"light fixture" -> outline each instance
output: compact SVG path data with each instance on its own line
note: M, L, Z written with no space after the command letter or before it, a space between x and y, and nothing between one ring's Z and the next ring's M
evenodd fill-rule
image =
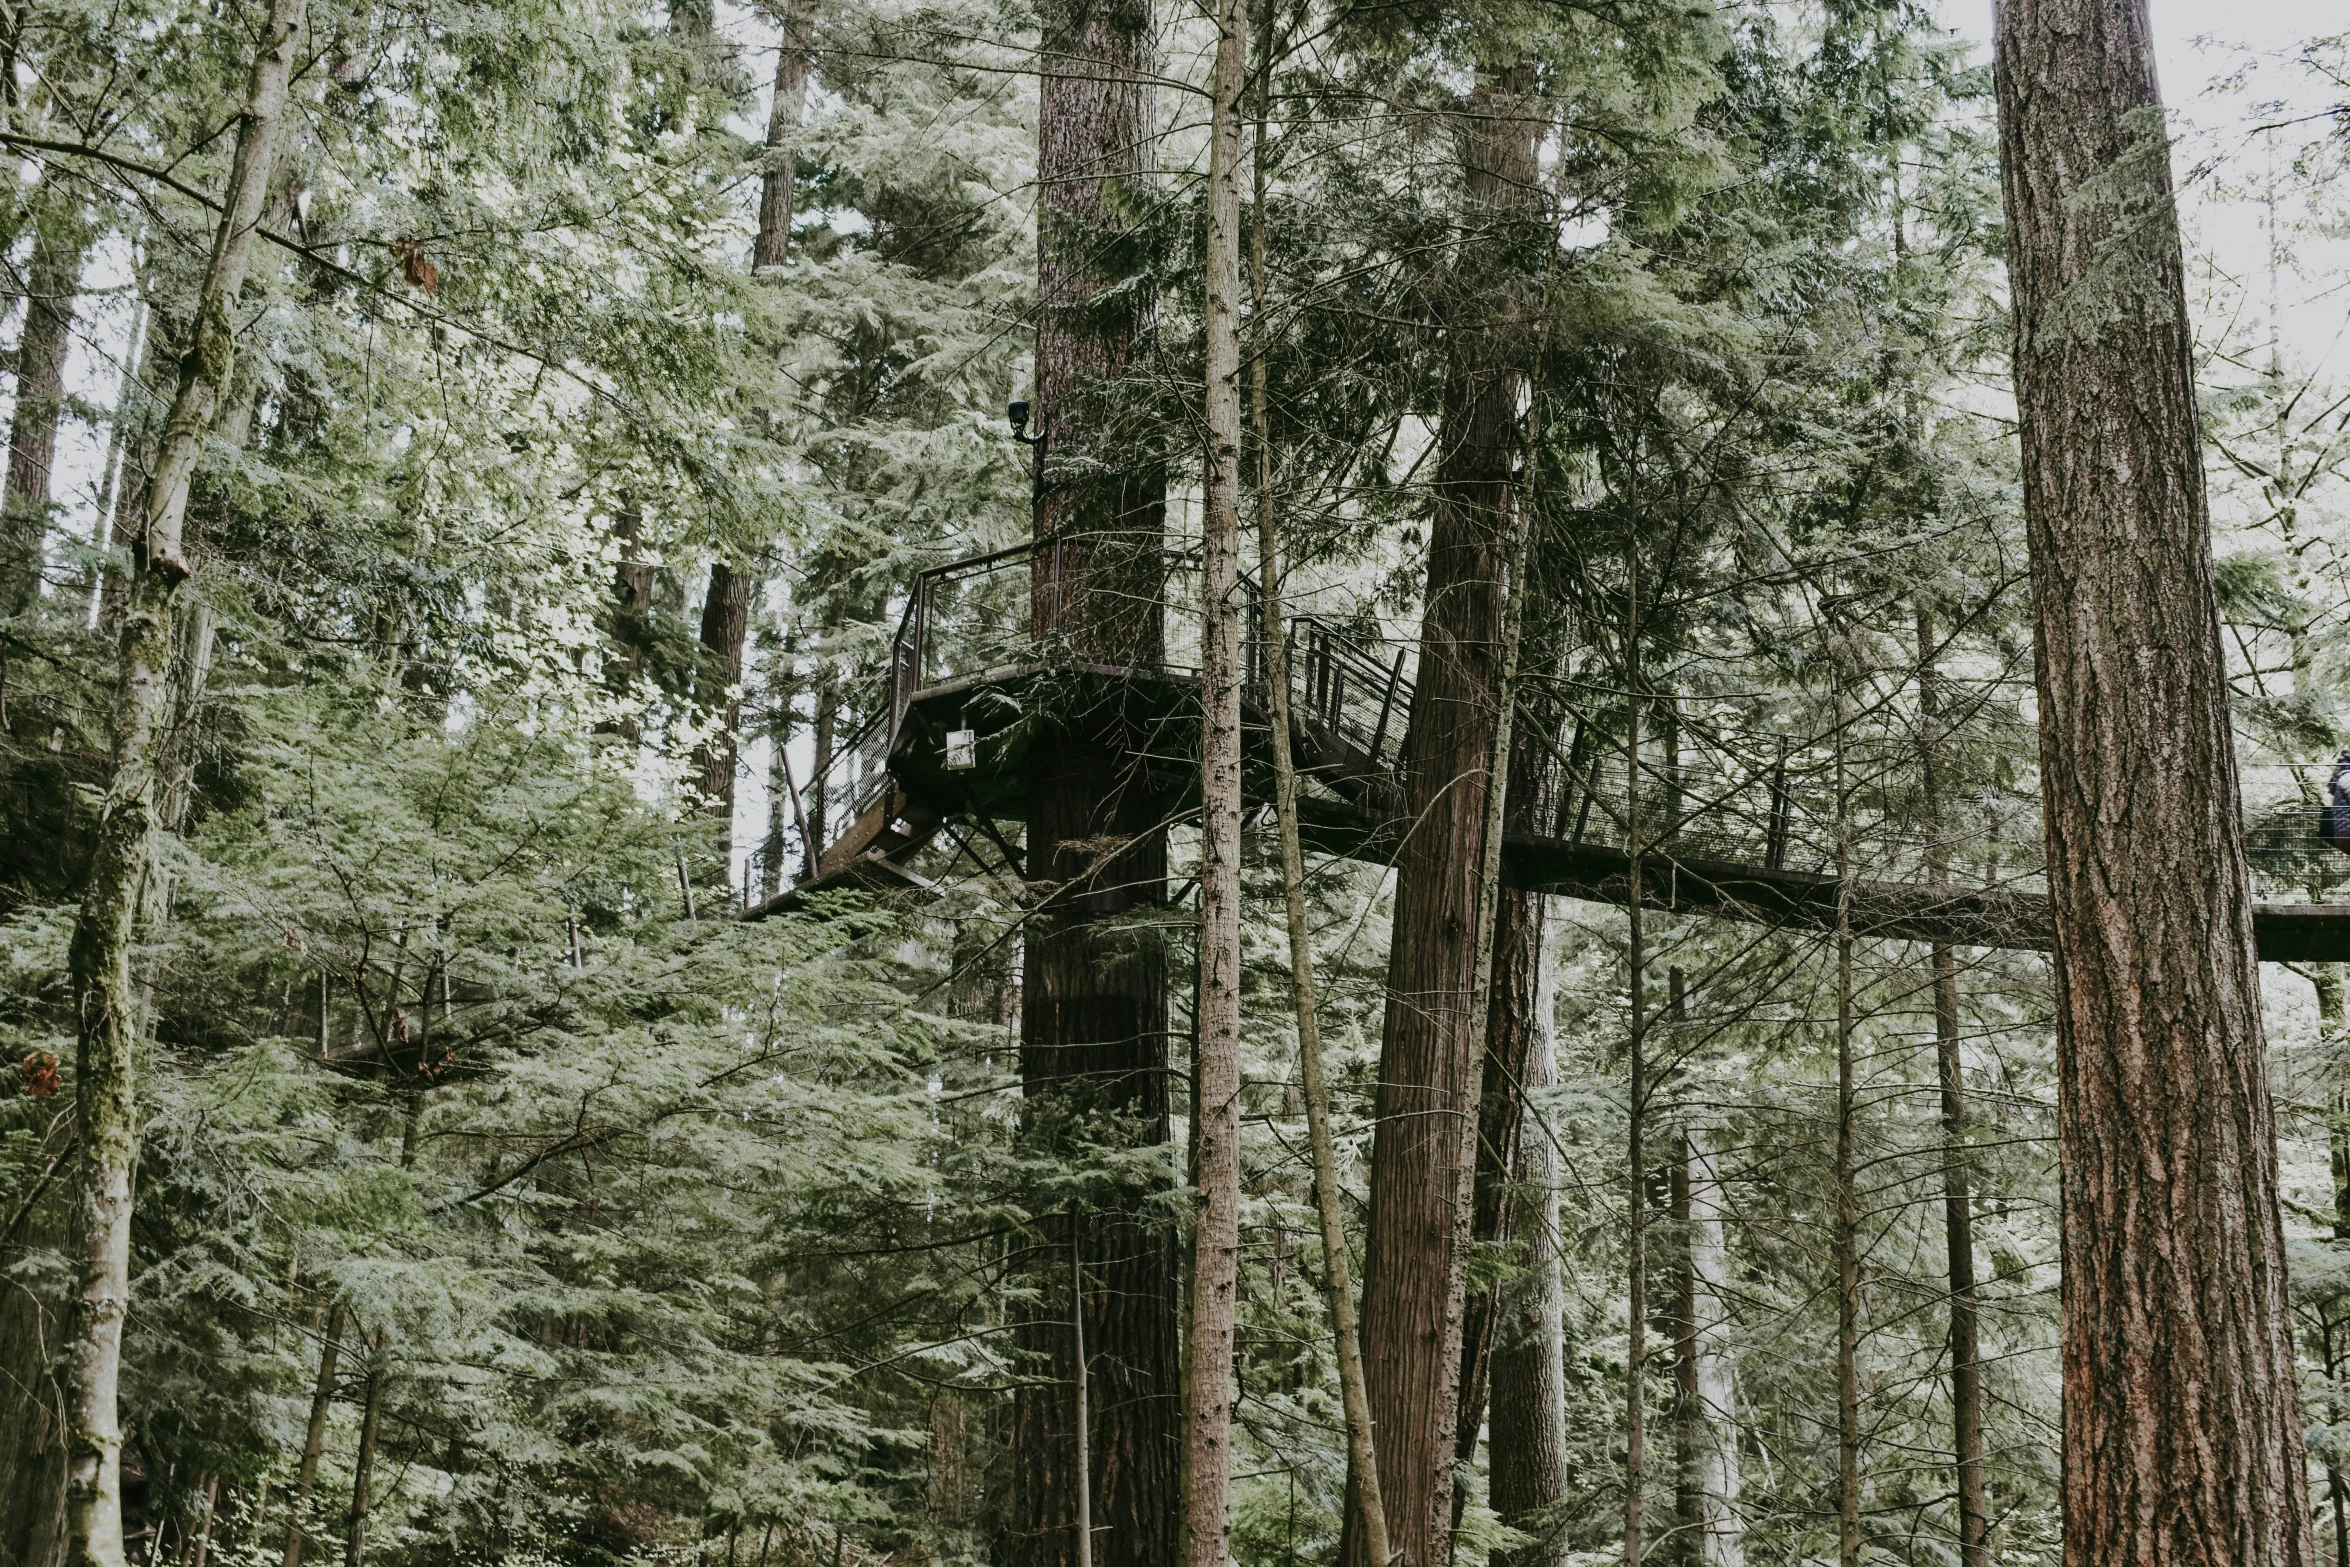
M945 738L945 765L948 770L973 770L976 766L976 732L966 728L949 731Z

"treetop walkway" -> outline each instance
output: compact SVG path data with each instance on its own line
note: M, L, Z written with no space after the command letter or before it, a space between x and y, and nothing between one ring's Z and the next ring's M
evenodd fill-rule
M975 854L985 841L1020 875L1020 853L998 824L1023 817L1031 748L1080 713L1126 737L1129 758L1170 801L1197 791L1197 554L1150 544L1142 568L1104 573L1076 557L1100 538L1038 541L922 570L911 583L869 718L843 741L794 807L802 845L785 889L741 910L750 919L798 906L812 893L842 887L927 886L913 861L944 832ZM1847 883L1835 874L1836 808L1808 739L1742 732L1683 716L1678 766L1642 757L1643 818L1657 824L1638 848L1640 902L1647 908L1828 932L1847 918L1855 935L2020 950L2051 947L2049 905L2038 887L2036 820L2004 856L1968 854L1974 884L1929 877L1927 845L1866 826L1868 857ZM1284 627L1302 837L1316 851L1386 863L1408 830L1401 756L1413 688L1414 649L1353 621L1299 612ZM1527 681L1521 707L1556 744L1530 827L1505 835L1501 868L1510 886L1621 906L1632 900L1634 854L1626 833L1629 762L1601 712L1562 682ZM2294 800L2251 816L2246 832L2256 898L2256 943L2264 961L2350 961L2350 904L2331 901L2350 866L2314 838L2315 804ZM1245 579L1244 789L1252 805L1272 801L1269 667L1253 581ZM1040 634L1078 593L1124 600L1087 605L1086 624L1118 623L1117 645L1149 653L1136 663L1104 663L1067 637Z

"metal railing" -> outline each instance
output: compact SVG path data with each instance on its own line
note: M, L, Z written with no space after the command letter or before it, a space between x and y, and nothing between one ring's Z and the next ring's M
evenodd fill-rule
M1200 567L1198 548L1097 534L1040 540L924 569L911 581L891 643L885 683L803 795L806 835L827 853L889 786L888 759L909 706L921 692L993 672L1064 660L1189 676L1198 670ZM1642 845L1663 857L1828 873L1838 864L1839 818L1825 742L1736 729L1698 712L1681 721L1678 764L1644 753L1638 776ZM1300 770L1359 803L1387 813L1404 807L1403 742L1411 706L1416 648L1357 621L1301 612L1290 617L1283 634ZM1567 841L1627 847L1633 781L1619 731L1621 698L1578 698L1565 682L1535 680L1524 687L1522 718L1553 752L1530 810L1516 812L1516 830ZM1897 820L1897 807L1859 811L1848 856L1856 876L1921 881L1932 863L1949 861L1954 880L2025 888L2039 883L2041 844L2036 800L2013 791L1950 802L1945 827ZM2247 812L2246 831L2256 895L2268 901L2331 901L2350 880L2350 859L2315 838L2316 809L2293 787L2282 800ZM1244 694L1260 714L1269 709L1269 664L1256 581L1243 575ZM1878 759L1880 773L1897 778L1910 766L1893 746ZM804 874L805 850L788 854L793 875Z

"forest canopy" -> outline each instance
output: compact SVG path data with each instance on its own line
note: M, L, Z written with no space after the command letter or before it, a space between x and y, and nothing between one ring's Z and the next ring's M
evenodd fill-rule
M2135 0L2013 0L1988 40L1901 0L1607 0L1607 4L856 0L385 6L349 0L18 0L0 9L0 387L0 1565L1181 1567L2350 1562L2350 774L2350 385L2337 362L2350 260L2350 34L2160 62Z

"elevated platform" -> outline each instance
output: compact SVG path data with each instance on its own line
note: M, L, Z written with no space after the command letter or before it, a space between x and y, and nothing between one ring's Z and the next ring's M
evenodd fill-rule
M991 844L1016 874L1024 873L1006 825L1023 818L1030 745L1080 713L1129 737L1130 759L1172 803L1197 793L1198 676L1176 656L1138 668L1086 661L1023 634L1035 584L1059 573L1042 544L933 570L918 577L895 643L888 701L839 751L819 788L822 847L810 871L776 897L743 909L745 919L788 910L826 889L926 886L912 862L943 831ZM1380 864L1392 859L1405 828L1397 763L1411 691L1408 651L1373 641L1352 627L1301 616L1290 628L1292 746L1307 787L1300 800L1302 836L1313 850ZM1782 746L1774 768L1756 764L1729 798L1767 798L1767 817L1745 822L1716 801L1703 813L1706 831L1681 833L1641 854L1642 906L1813 932L1835 930L1845 888L1833 874L1788 867L1796 808ZM2029 890L1855 878L1848 897L1853 930L1866 937L2015 950L2048 950L2053 942L2047 898ZM1631 901L1632 855L1590 832L1604 772L1577 722L1558 791L1537 814L1552 830L1508 835L1501 860L1509 885L1619 907ZM2350 961L2350 902L2258 903L2254 929L2261 959L2288 963ZM2266 882L2320 890L2343 874L2293 819L2266 824ZM1270 803L1272 789L1266 660L1254 655L1244 693L1244 791L1252 804ZM972 606L974 580L1010 588L991 612L1007 634L962 640L942 605ZM967 766L950 765L948 735L961 730L974 737Z

